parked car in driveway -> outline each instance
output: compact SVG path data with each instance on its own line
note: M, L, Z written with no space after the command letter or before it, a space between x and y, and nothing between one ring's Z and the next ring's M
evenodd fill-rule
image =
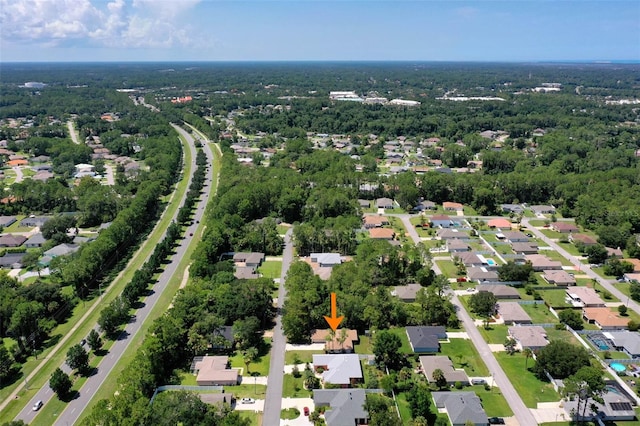
M244 404L251 404L255 403L255 400L252 398L245 397L241 399L241 403Z
M304 407L303 411L304 415L305 416L309 416L310 412L309 407Z

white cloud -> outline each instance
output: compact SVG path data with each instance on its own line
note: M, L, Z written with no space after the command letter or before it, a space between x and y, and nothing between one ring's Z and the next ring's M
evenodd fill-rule
M198 4L200 0L113 0L107 3L91 0L0 0L0 37L5 42L48 45L52 47L63 42L67 45L73 43L79 46L87 44L113 47L156 48L167 48L177 46L190 46L196 44L188 35L186 30L176 19L177 15L185 14Z

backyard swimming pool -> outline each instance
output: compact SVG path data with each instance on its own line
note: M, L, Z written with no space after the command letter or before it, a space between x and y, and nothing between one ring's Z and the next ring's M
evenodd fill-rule
M495 266L496 264L496 262L492 259L486 259L487 264L490 266Z
M614 371L619 372L623 372L627 369L626 368L623 364L617 363L613 362L615 363L611 363L610 366Z

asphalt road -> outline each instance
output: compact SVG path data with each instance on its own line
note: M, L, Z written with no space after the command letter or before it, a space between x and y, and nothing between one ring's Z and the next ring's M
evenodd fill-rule
M166 287L171 277L178 272L181 276L183 271L177 271L177 266L192 239L188 235L196 232L198 225L194 222L185 232L186 238L182 240L175 250L176 253L165 267L157 282L153 287L153 293L145 299L143 307L137 311L131 321L110 349L108 354L97 367L94 374L88 378L83 387L79 389L77 398L70 402L61 414L56 413L52 419L46 419L52 424L69 426L75 423L91 400L94 394L107 379L114 380L114 376L109 375L131 342L135 339L141 339L145 336L136 335L140 328L149 315L155 304ZM47 383L32 399L16 418L30 424L38 413L33 411L32 407L36 401L41 400L46 404L54 395ZM201 197L193 217L199 222L202 218L211 188L212 168L210 167L205 182L204 193ZM193 138L181 128L173 127L185 137L192 152L192 170L195 171L195 150ZM212 154L208 144L204 144L205 151L211 165L212 159ZM188 176L190 185L192 176ZM63 368L69 370L64 364Z
M520 425L533 425L537 424L536 420L529 409L524 403L510 381L497 361L493 353L486 342L481 335L473 321L452 290L446 292L452 296L451 301L457 308L458 318L461 320L465 330L476 348L480 356L487 366L496 384L502 393ZM388 215L399 217L402 221L410 236L416 244L421 241L420 237L414 227L410 222L410 215L406 214L399 215ZM438 274L442 274L434 260L433 265L433 270Z
M588 275L591 279L595 279L599 284L622 302L629 308L638 313L640 313L640 304L634 301L615 287L611 280L604 279L593 271L588 264L583 264L579 258L569 253L562 247L529 223L530 218L523 218L522 223L521 224L533 233L536 237L544 242L571 262L581 274Z
M276 318L276 324L273 331L273 339L272 344L268 386L267 386L263 416L263 425L279 425L282 403L283 377L284 371L286 340L282 328L282 318L281 311L286 296L285 281L286 275L293 258L293 249L292 238L293 226L287 232L285 236L285 247L283 251L282 262L282 269L278 294L278 314Z

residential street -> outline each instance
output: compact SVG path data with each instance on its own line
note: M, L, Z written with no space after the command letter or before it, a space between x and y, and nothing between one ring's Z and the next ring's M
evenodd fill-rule
M153 289L153 293L146 299L143 307L136 312L135 316L118 339L110 349L108 354L96 368L96 373L88 378L84 385L79 391L79 396L68 404L62 413L56 413L54 418L49 419L53 425L70 425L75 423L91 400L96 391L109 376L113 368L129 345L135 339L140 339L144 336L137 336L138 331L152 310L174 273L183 273L177 270L177 265L191 242L191 238L184 238L175 249L176 253L159 278ZM46 404L49 399L53 397L53 393L47 384L36 394L17 417L27 423L31 422L38 413L32 410L32 406L37 400L41 400ZM205 193L199 201L201 205L195 212L195 219L199 221L202 217L204 209L202 205L206 205L211 187L209 183L204 189ZM181 129L174 126L186 139L192 152L192 171L195 171L195 150L194 141L188 133ZM186 235L196 231L197 226L194 222L186 231ZM209 146L205 144L205 151L211 163L212 155ZM210 167L209 174L206 178L206 182L210 183L212 172ZM189 175L189 184L192 179ZM115 380L115 376L110 378Z
M273 338L269 374L269 381L266 392L265 405L265 409L263 415L263 425L276 425L280 424L280 415L282 404L283 378L286 342L282 329L282 316L281 311L286 296L285 281L288 270L293 258L293 245L292 240L293 226L287 232L285 236L285 246L282 258L282 269L278 294L278 313L276 319L276 324L273 331Z
M453 291L449 290L448 292L452 297L451 301L457 307L458 317L462 322L465 330L476 348L480 356L487 366L497 385L509 405L520 425L535 425L536 421L531 412L525 405L494 356L489 346L482 337L470 316L464 308ZM410 222L411 215L405 214L400 215L388 215L400 218L412 239L416 244L421 241L417 232ZM442 274L434 261L433 268L437 274Z

